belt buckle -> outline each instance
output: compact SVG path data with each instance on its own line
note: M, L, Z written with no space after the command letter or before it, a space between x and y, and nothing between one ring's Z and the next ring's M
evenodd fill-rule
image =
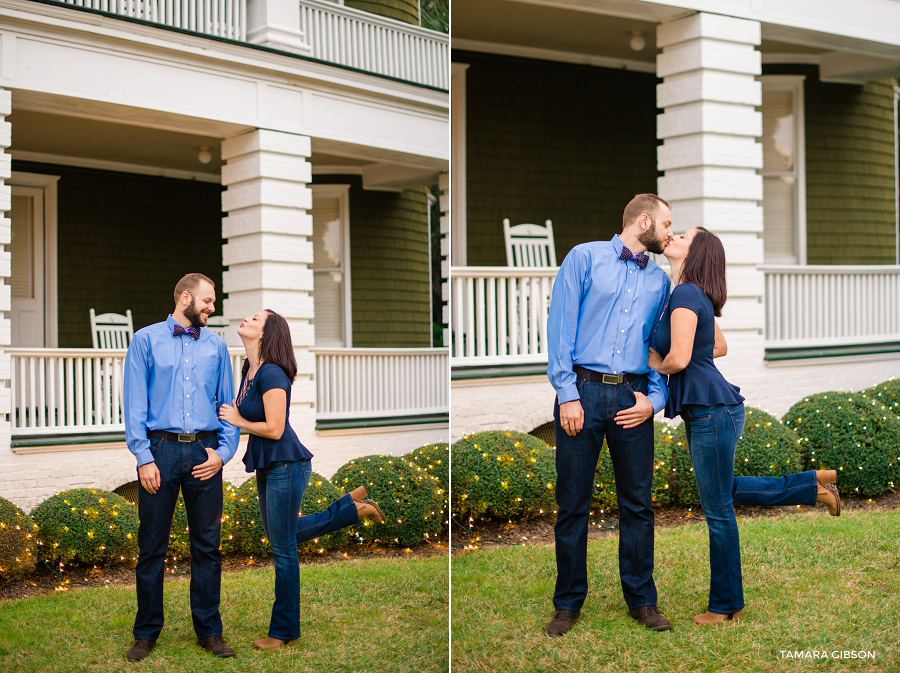
M177 434L177 441L184 443L189 443L194 441L195 435L193 434Z
M623 377L618 375L602 374L601 379L602 383L607 384L614 385L619 385L622 381Z

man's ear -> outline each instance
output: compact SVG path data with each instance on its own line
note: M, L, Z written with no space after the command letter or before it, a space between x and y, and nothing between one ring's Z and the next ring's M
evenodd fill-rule
M181 296L180 303L184 306L190 305L191 301L191 296L188 291L184 291Z

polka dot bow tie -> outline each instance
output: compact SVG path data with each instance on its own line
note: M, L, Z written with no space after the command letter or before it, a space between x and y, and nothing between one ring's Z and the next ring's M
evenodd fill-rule
M177 337L182 334L186 333L194 339L198 339L200 335L201 328L199 327L193 326L186 328L177 323L174 327L174 331L173 336Z
M650 257L646 254L642 253L635 255L625 246L623 246L622 251L619 256L619 259L625 261L631 259L642 269L646 268Z

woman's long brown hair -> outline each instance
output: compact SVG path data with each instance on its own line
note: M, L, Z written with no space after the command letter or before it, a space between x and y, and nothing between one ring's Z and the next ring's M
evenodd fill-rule
M280 366L292 382L297 375L297 364L293 349L289 325L283 317L270 309L265 309L267 316L263 331L263 335L260 340L260 362L269 362ZM245 358L242 369L242 376L246 376L249 369L249 361Z
M721 317L721 310L725 303L727 298L725 263L725 254L723 245L717 236L702 227L696 227L697 231L691 242L690 249L682 267L680 278L680 282L691 282L700 287L712 303L715 317Z

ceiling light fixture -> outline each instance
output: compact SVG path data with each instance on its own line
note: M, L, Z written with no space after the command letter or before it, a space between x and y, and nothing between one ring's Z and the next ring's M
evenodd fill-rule
M198 161L202 164L206 164L210 163L212 159L212 155L210 151L208 146L200 146L198 156Z
M632 50L636 52L640 52L644 49L646 45L646 41L643 35L643 31L639 30L634 30L630 32L632 36L629 41L629 45Z

